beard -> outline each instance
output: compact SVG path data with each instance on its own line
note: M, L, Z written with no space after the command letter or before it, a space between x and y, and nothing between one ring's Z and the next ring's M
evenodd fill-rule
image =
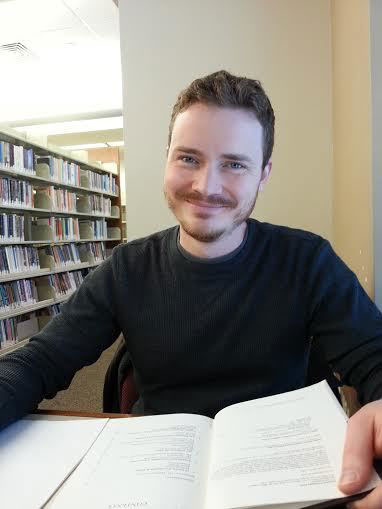
M166 188L164 188L164 195L170 209L185 232L191 237L200 242L207 243L214 242L223 237L229 235L239 226L249 218L255 206L258 196L259 188L257 188L255 195L252 199L244 203L238 209L238 201L231 199L227 199L220 196L212 195L206 198L197 192L185 193L180 191L175 193L174 200L170 195ZM199 228L192 225L192 223L185 218L179 217L177 210L177 200L185 201L189 200L202 201L214 205L220 205L229 208L233 210L237 209L229 225L207 229L206 227ZM203 219L203 213L198 216ZM204 215L204 218L207 219L208 215Z

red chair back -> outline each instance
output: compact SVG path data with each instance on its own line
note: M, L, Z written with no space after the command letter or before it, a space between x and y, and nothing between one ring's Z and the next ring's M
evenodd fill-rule
M122 384L120 394L120 413L132 413L132 408L134 404L139 398L139 394L136 387L133 374L133 370L132 369L128 371L127 375Z

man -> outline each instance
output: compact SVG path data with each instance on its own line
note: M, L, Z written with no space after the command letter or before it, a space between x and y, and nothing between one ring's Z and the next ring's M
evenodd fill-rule
M122 331L131 357L140 398L135 410L146 413L193 412L212 416L228 404L300 388L305 382L311 341L315 342L333 370L339 373L344 382L355 387L363 403L379 399L382 393L382 316L365 293L354 275L335 254L327 241L309 232L271 225L249 219L259 192L264 188L272 168L271 158L274 136L274 113L269 100L259 82L220 71L195 81L179 96L171 118L164 191L168 203L180 226L117 247L110 258L89 275L76 293L62 308L62 312L23 348L0 360L0 425L4 426L35 408L42 398L51 397L68 386L75 372L85 365L93 363ZM369 423L363 442L369 445L365 458L352 449L354 436L350 436L345 463L349 493L365 481L365 471L372 459L372 423L382 421L382 411L379 402L368 405L354 422L357 430ZM382 506L379 488L354 507L365 509Z

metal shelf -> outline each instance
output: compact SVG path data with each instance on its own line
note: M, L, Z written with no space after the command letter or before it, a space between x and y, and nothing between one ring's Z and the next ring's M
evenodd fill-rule
M49 268L45 268L33 271L15 273L11 275L7 276L0 276L0 283L4 283L17 280L23 279L27 279L64 272L68 272L90 268L97 266L102 263L102 261L91 264L86 262L75 264L70 265L51 270Z
M36 142L28 138L25 134L2 125L0 128L0 135L3 140L16 144L22 143L21 144L30 148L38 149L38 155L53 155L71 161L84 167L95 171L99 173L105 173L113 177L114 173L103 168L100 164L94 163L90 163L80 158L73 156L70 152L66 151L59 147L52 144L48 144L44 145L39 142Z
M15 317L20 315L29 313L34 311L40 309L62 302L70 297L75 291L75 290L70 293L64 296L51 298L52 299L47 299L28 306L24 306L5 313L0 313L0 320Z
M45 209L30 207L19 206L9 205L0 204L0 209L6 211L29 212L33 215L38 216L44 216L48 217L53 216L60 216L68 217L79 216L89 218L116 219L119 219L119 216L104 215L98 214L89 213L73 212L66 212L54 210Z
M39 245L59 245L73 243L96 242L105 242L111 240L115 241L121 239L113 239L105 238L95 239L87 238L89 239L67 240L58 241L48 240L40 240L18 241L8 241L4 240L0 241L0 245Z
M12 352L20 348L29 342L31 336L28 337L16 343L4 348L0 349L0 357Z
M29 341L32 336L23 339L14 344L4 348L0 349L0 357L5 355L20 348L29 342ZM55 302L52 303L54 304L58 304L56 303L63 302L69 298L71 294L70 295L63 297L59 299L55 299ZM41 309L44 307L48 307L50 304L47 306L40 306L42 307L36 309Z
M111 178L115 177L118 185L118 175L104 168L101 164L88 162L56 146L37 141L27 134L16 131L5 126L0 126L0 140L33 149L35 155L57 157L79 165L84 170L90 170L99 174L107 175ZM99 195L112 198L112 202L120 207L120 191L116 185L116 193L107 192L103 190L90 188L57 181L50 179L48 174L44 177L25 171L21 166L13 168L0 164L0 175L24 181L30 182L34 188L52 186L59 188L65 188L80 195ZM0 205L0 211L9 211L27 216L47 217L51 216L64 217L74 217L90 219L120 220L120 215L93 214L84 212L75 212L57 211L38 208L7 205ZM73 244L93 242L117 243L121 242L121 236L115 227L117 237L109 238L87 238L55 241L51 240L0 240L0 246L29 245L35 246ZM60 272L66 272L94 267L103 262L89 263L86 262L70 266L54 269L43 269L21 273L0 276L0 283L23 279L36 278ZM72 294L68 294L63 296L44 300L31 305L5 312L0 314L0 320L26 314L66 301ZM29 337L0 350L0 356L4 355L19 348L28 342ZM90 181L83 179L82 183L90 186ZM108 223L109 227L114 223ZM42 202L43 205L49 205Z
M54 304L56 300L52 299L47 299L31 305L25 306L6 312L2 313L0 313L0 320L1 320L14 317L34 311Z
M60 182L55 180L43 178L33 174L12 169L4 166L0 164L0 174L1 174L17 178L20 178L31 181L31 182L44 183L58 187L66 188L76 190L90 194L98 194L116 198L120 195L111 193L105 191L97 190L80 186Z

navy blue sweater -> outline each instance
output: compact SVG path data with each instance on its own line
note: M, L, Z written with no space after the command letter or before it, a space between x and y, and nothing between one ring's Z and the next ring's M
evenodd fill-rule
M177 244L178 226L117 247L110 258L90 274L53 320L24 347L0 359L0 428L35 408L43 398L52 397L60 390L67 388L77 370L95 361L122 331L134 366L143 411L149 413L191 412L212 416L223 407L233 403L300 388L304 385L311 342L315 342L334 371L338 372L344 382L357 388L362 403L382 397L382 315L364 291L353 273L336 255L327 241L311 233L249 220L246 241L234 255L204 263L186 256Z

